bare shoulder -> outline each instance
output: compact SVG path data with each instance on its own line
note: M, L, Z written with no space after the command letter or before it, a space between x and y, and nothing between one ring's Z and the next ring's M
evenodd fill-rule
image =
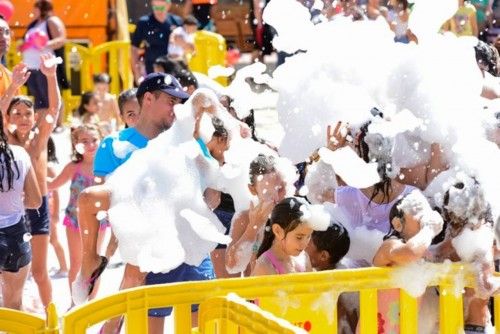
M398 246L402 242L399 240L394 238L390 238L386 240L385 240L380 247L376 253L372 261L373 265L382 267L383 266L387 266L391 264L390 255L390 253L393 248Z
M252 276L256 276L269 275L277 274L276 271L266 256L261 255L256 261L252 272Z

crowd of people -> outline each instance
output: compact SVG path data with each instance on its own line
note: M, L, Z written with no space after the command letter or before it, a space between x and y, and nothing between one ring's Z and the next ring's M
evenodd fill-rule
M100 277L118 248L126 264L119 289L167 283L366 267L393 267L426 262L461 261L471 263L477 274L477 287L465 289L464 332L485 333L490 324L489 298L499 290L500 284L494 277L494 244L495 204L490 202L479 177L456 166L438 142L427 143L419 138L415 145L428 145L427 161L411 168L397 168L393 162L394 140L373 128L393 121L377 108L366 110L366 120L359 126L340 120L335 124L322 124L326 139L322 148L310 153L306 161L292 163L272 144L256 136L254 114L242 115L234 108L233 97L210 89L205 78L189 71L183 55L194 50L192 35L200 21L190 16L183 21L169 13L171 1L151 0L152 14L141 18L132 37L132 70L137 88L126 90L116 97L109 93L110 76L105 73L94 75L94 90L82 94L67 143L71 146L71 159L60 171L54 167L56 147L51 137L61 113L61 92L69 85L56 60L66 37L62 20L52 15L52 1L37 0L33 24L29 26L22 49L23 61L10 71L0 64L0 277L3 307L23 310L23 288L30 272L39 290L40 299L45 307L53 300L47 258L49 243L54 247L60 267L52 277L67 277L73 306L84 303L96 296ZM418 43L418 37L407 28L411 9L406 0L391 0L387 8L372 0L360 6L353 1L326 2L321 10L304 1L314 19L380 20L390 26L396 43ZM493 5L486 1L460 2L458 14L442 27L458 34L478 36L487 29ZM488 101L500 97L498 82L498 53L495 47L481 41L474 47L478 70L484 81L481 97ZM375 180L363 187L352 186L346 174L326 157L344 157L354 156L364 165L375 165ZM399 307L399 290L379 291L378 305L379 333L399 332L399 317L393 314ZM356 333L359 319L359 302L352 295L339 298L340 332ZM272 46L265 43L266 30L261 2L254 2L256 46L265 55ZM60 208L58 190L69 182L69 197L61 224L65 225L68 247L62 247L56 234ZM164 333L164 319L171 314L172 308L149 309L149 333ZM9 23L0 18L0 56L4 56L11 44ZM122 327L123 317L106 321L100 333L118 333ZM490 142L500 146L500 113L496 113L496 124L488 133ZM438 292L429 288L421 300L437 300ZM20 88L26 84L35 100L19 95ZM364 231L375 247L371 252L359 234ZM102 241L110 225L113 233L107 245ZM197 305L192 305L193 325L197 324ZM69 264L63 251L68 250Z

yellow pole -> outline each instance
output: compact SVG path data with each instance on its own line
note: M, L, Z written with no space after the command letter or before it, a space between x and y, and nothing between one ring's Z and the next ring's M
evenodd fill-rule
M377 289L364 289L360 291L360 334L372 334L377 333L378 329L378 320L377 313L378 309L377 302Z

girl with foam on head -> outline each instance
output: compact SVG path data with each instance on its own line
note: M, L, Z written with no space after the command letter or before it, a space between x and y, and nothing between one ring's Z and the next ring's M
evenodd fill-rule
M278 171L276 167L276 162L274 157L260 154L250 163L250 178L248 187L252 195L256 196L258 201L256 205L251 201L249 209L235 214L231 226L231 230L230 234L232 241L227 247L225 259L226 268L229 273L250 272L246 271L252 269L264 235L264 228L270 214L276 204L286 197L286 185L283 177Z
M69 285L71 291L71 286L81 266L82 256L82 246L77 214L77 202L79 194L86 188L96 184L95 178L93 174L93 165L96 151L99 145L101 139L101 135L98 129L95 125L88 124L80 126L73 130L71 134L73 154L72 161L67 164L61 172L52 180L48 182L49 189L57 189L69 181L71 181L69 202L65 211L65 217L63 223L66 227L66 231L70 261L70 266L68 276ZM108 224L106 220L101 220L100 233L98 239L97 248L100 249L104 235L104 231Z
M489 297L498 292L500 282L493 276L494 270L494 242L493 219L489 203L485 200L483 190L477 180L463 173L459 173L444 194L442 211L447 227L445 240L441 246L441 250L450 250L443 256L455 260L459 260L470 263L477 276L477 285L475 289L466 288L464 302L465 310L464 315L465 333L485 333L490 319L488 305Z
M383 242L373 259L373 265L387 267L407 265L422 260L425 256L434 237L441 232L443 224L442 216L436 211L432 210L426 199L417 189L400 199L392 206L389 217L391 225L390 229ZM379 333L399 332L399 314L394 311L399 309L399 289L393 289L389 290L383 290L378 292L378 311Z

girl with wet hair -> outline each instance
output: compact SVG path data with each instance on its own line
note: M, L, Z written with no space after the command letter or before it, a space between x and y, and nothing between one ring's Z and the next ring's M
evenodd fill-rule
M22 295L25 282L29 273L32 253L30 243L30 235L27 229L24 216L26 208L37 209L41 203L41 194L30 158L25 149L19 146L10 146L4 131L3 117L0 117L0 270L2 278L1 286L3 298L3 307L22 310Z
M259 200L255 205L252 201L248 210L236 213L231 224L231 230L230 234L232 241L228 246L226 251L225 262L228 273L251 272L255 262L256 256L262 242L264 235L264 229L272 210L276 204L285 198L286 190L286 185L284 180L276 168L275 157L260 154L250 163L249 174L249 190Z
M252 276L312 271L310 261L305 249L309 243L313 230L312 226L308 222L304 213L309 205L305 200L300 198L290 197L279 202L273 209L265 231L263 241L258 251L256 265L252 272Z

